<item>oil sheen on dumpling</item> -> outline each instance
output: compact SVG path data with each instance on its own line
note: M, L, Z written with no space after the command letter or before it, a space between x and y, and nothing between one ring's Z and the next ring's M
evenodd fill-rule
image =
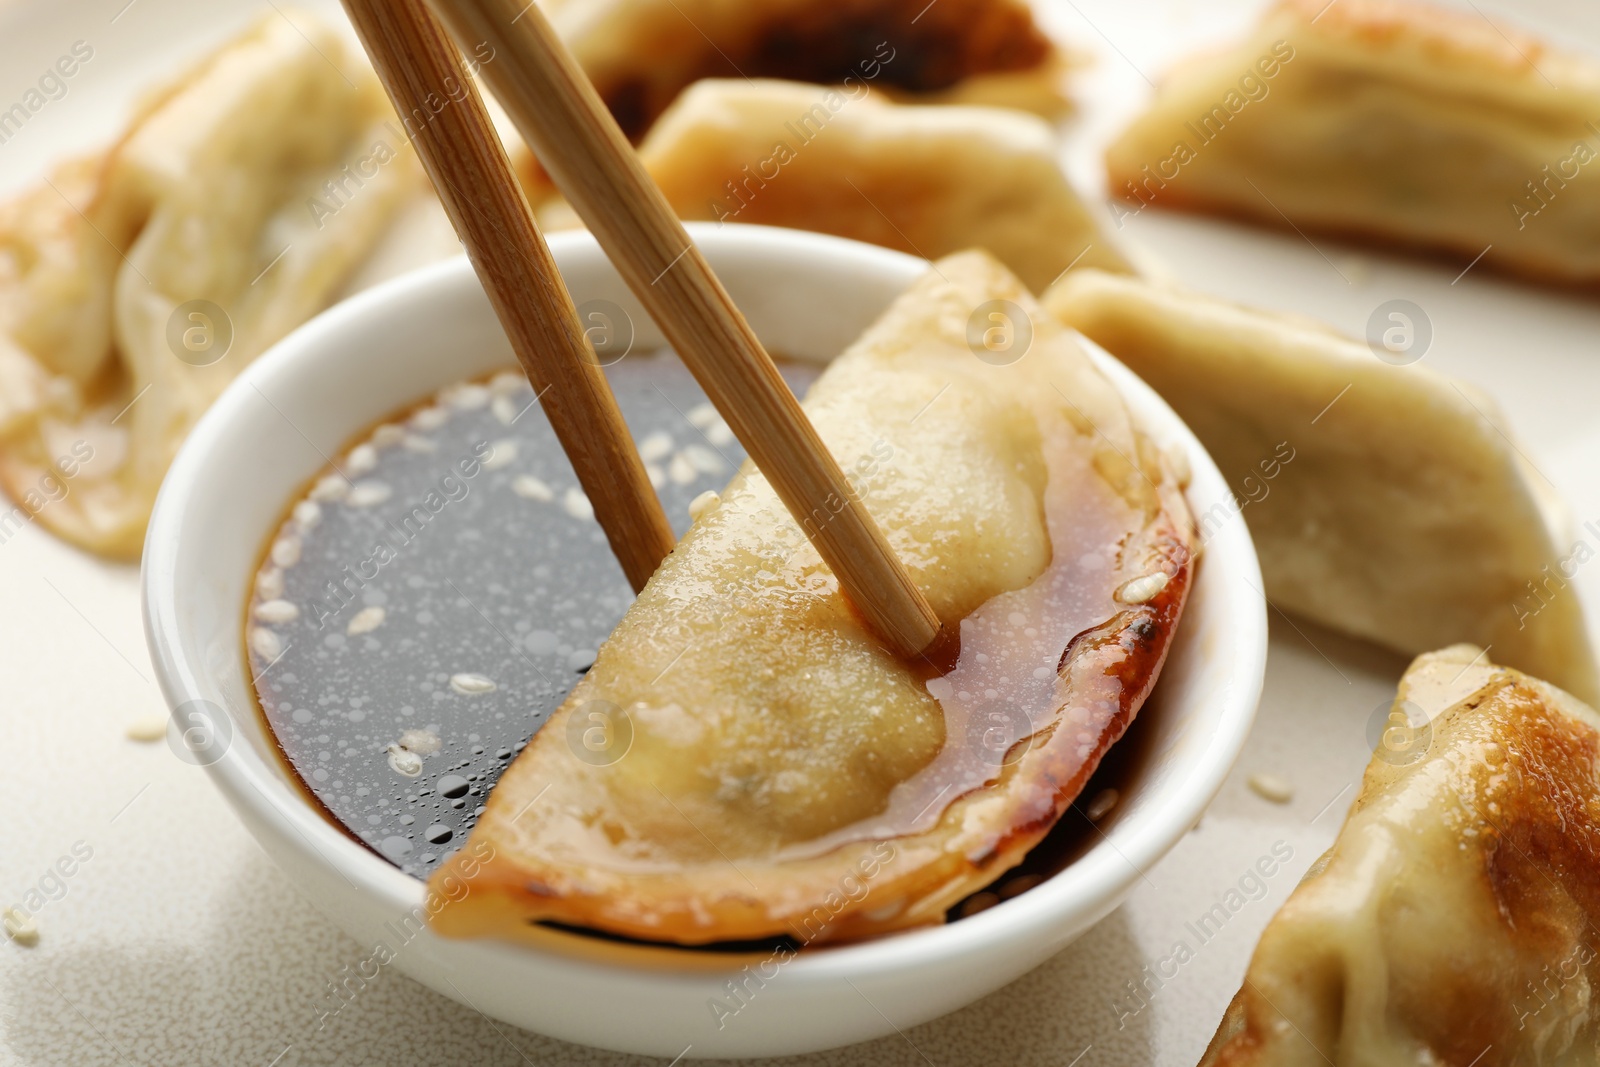
M698 943L789 934L810 943L942 921L946 908L1013 866L1058 818L1154 684L1188 591L1192 566L1190 518L1172 476L1070 334L1047 319L1017 280L985 254L967 253L941 260L815 383L804 407L941 618L960 627L961 658L953 670L899 661L869 635L764 478L747 465L652 578L584 678L495 787L467 851L489 862L448 863L435 875L434 924L445 935L518 937L532 920L555 920L648 939ZM1005 300L1033 321L1031 345L981 313Z
M1412 656L1460 641L1491 647L1497 660L1545 678L1586 699L1600 699L1595 663L1579 599L1566 584L1572 553L1558 538L1569 522L1552 489L1526 462L1491 398L1420 365L1394 366L1374 358L1370 349L1315 322L1252 310L1194 293L1094 271L1073 271L1044 296L1045 306L1123 361L1162 394L1195 432L1242 499L1234 509L1218 505L1197 519L1203 538L1242 513L1256 543L1269 599L1284 609Z
M1106 152L1111 191L1125 199L1120 216L1150 207L1214 211L1267 223L1438 250L1467 263L1565 283L1600 282L1600 141L1592 124L1600 115L1600 62L1547 45L1476 10L1400 0L1286 0L1271 7L1256 30L1237 46L1192 58L1163 79L1153 105Z
M1318 860L1265 930L1245 978L1202 1062L1203 1067L1346 1067L1411 1067L1418 1064L1572 1067L1595 1064L1600 1027L1600 716L1567 693L1515 671L1496 667L1475 647L1459 646L1418 658L1401 683L1391 731L1366 771L1358 797L1332 849Z
M124 136L105 154L59 167L50 183L0 207L0 480L24 511L58 534L90 550L136 558L158 485L189 427L245 364L324 305L374 241L404 195L417 186L417 167L371 70L347 54L339 34L299 12L269 14L172 85L145 99Z
M992 252L1032 290L1040 291L1071 266L1127 271L1128 265L1069 183L1061 167L1059 141L1048 124L1033 115L993 108L895 105L859 86L849 91L788 81L703 80L687 90L657 123L639 149L642 162L681 218L784 226L834 234L932 258L977 246ZM577 222L561 204L540 211L543 223Z

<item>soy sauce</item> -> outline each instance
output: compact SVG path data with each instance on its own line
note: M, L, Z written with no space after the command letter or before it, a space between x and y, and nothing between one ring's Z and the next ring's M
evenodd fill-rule
M269 545L247 611L246 646L263 714L289 766L333 822L408 874L424 878L466 839L499 775L585 672L634 597L542 411L521 372L509 371L484 381L461 383L379 427L335 460L302 497ZM686 532L695 498L724 487L746 455L675 355L631 355L606 371L675 532ZM802 394L819 372L815 366L785 360L780 366L792 389Z

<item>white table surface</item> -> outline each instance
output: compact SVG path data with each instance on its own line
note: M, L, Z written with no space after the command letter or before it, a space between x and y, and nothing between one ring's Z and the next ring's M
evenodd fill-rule
M491 1021L388 970L321 1030L313 1003L365 951L313 911L248 836L200 770L176 760L166 746L126 740L128 723L164 711L143 646L135 568L102 563L29 528L0 547L0 904L21 900L78 841L93 852L36 917L43 939L32 949L0 940L0 1064L619 1064L645 1061L558 1042ZM1181 1065L1194 1063L1239 981L1258 933L1308 864L1331 843L1367 757L1366 718L1390 696L1403 659L1275 614L1266 689L1257 726L1234 772L1194 833L1146 873L1126 905L1040 969L961 1012L879 1041L793 1061L837 1065ZM1487 389L1505 408L1539 470L1561 490L1579 522L1600 518L1599 301L1523 287L1471 271L1454 285L1456 269L1204 220L1145 211L1121 233L1192 286L1247 303L1311 314L1358 336L1376 305L1399 296L1423 306L1437 331L1429 363ZM250 18L255 2L44 1L0 7L0 105L10 104L76 39L92 42L96 58L0 152L0 190L34 180L59 153L92 145L119 127L131 91ZM1041 0L1048 25L1099 60L1078 84L1084 111L1070 126L1069 166L1085 190L1102 186L1096 150L1148 96L1146 81L1187 48L1227 38L1254 17L1255 0ZM1118 1014L1125 986L1159 965L1193 921L1280 840L1295 857L1134 1015ZM1482 12L1600 55L1600 8L1583 0L1478 0ZM1258 770L1287 776L1296 795L1282 807L1260 799L1244 783ZM1592 616L1600 602L1600 568L1581 571L1576 582Z

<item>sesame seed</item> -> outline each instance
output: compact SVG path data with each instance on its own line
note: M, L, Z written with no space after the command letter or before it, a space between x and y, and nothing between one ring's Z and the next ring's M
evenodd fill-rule
M510 464L517 458L518 446L516 441L508 438L499 440L492 444L490 454L481 461L482 468L487 471L497 470Z
M438 397L441 402L461 411L467 411L481 409L489 403L491 393L487 387L473 383L461 383L442 390Z
M128 739L144 743L148 743L160 740L166 736L168 719L165 715L148 715L140 718L129 724L124 733Z
M400 426L389 422L378 427L373 433L371 438L372 444L379 448L391 447L397 444L403 439L406 431Z
M300 539L291 535L278 539L273 545L270 554L272 560L279 568L288 568L294 566L300 560L302 545Z
M1117 592L1115 598L1123 603L1133 605L1145 603L1159 595L1167 586L1169 579L1165 573L1157 571L1128 581Z
M1294 793L1292 785L1285 777L1277 774L1264 772L1251 775L1247 782L1250 789L1264 799L1276 804L1286 804L1292 800Z
M638 449L641 459L647 462L659 460L669 455L673 449L673 440L667 433L658 431L650 434L639 444Z
M703 515L716 508L720 503L720 496L716 491L708 490L695 497L690 503L688 507L691 522L698 522Z
M282 599L275 599L259 603L254 610L255 617L260 621L271 624L283 624L292 622L298 618L300 613L298 607L290 601Z
M375 506L388 500L392 494L390 486L383 482L368 480L356 484L347 497L346 504L354 508L363 508Z
M488 384L489 391L496 396L501 396L516 392L520 388L526 385L528 381L525 375L520 371L509 370L500 372L493 376Z
M570 488L564 494L562 504L563 508L571 517L581 520L588 520L593 518L594 514L592 505L588 498L580 489Z
M347 626L347 634L351 636L368 633L382 625L386 617L386 610L380 606L369 606L358 612L350 621Z
M282 596L284 589L283 573L281 569L274 567L263 568L258 574L256 581L256 592L264 600L276 599Z
M335 473L324 476L318 481L309 494L311 499L321 501L337 501L342 499L349 493L349 482L341 475Z
M283 650L281 640L275 632L264 627L255 627L250 634L250 643L252 650L256 652L258 656L270 661L274 661L281 655Z
M1094 796L1085 810L1086 817L1092 822L1098 822L1108 814L1116 805L1120 799L1119 791L1113 788L1108 788L1101 791Z
M535 476L523 474L516 477L511 484L512 491L518 495L527 499L545 502L554 501L554 492L548 484Z
M40 937L37 924L28 913L15 906L8 906L0 914L0 924L10 939L23 946L31 947L38 944Z
M450 679L450 687L458 693L465 695L480 695L495 691L497 687L496 683L484 675L464 672L453 675Z
M683 455L696 470L708 474L715 474L723 472L726 468L722 458L714 451L703 446L690 444L683 449Z
M416 777L421 774L423 767L423 760L421 756L397 744L390 744L386 749L388 765L397 773L407 777Z
M376 448L368 442L357 446L349 452L346 458L344 468L347 476L358 476L371 471L377 466L378 456Z
M448 409L437 406L432 406L418 410L412 417L409 423L414 429L427 432L438 429L448 421L450 414Z

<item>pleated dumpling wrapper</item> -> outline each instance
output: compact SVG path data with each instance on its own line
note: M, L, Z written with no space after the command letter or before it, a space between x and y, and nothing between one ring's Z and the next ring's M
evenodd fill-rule
M1126 199L1118 215L1136 214L1148 205L1220 212L1266 222L1435 250L1486 267L1569 284L1600 282L1600 119L1600 62L1560 51L1474 11L1401 0L1286 0L1269 9L1255 32L1235 47L1191 59L1163 79L1153 104L1106 153L1111 192Z
M1594 1064L1600 1036L1596 999L1600 973L1600 715L1565 692L1519 672L1494 666L1477 647L1459 646L1419 657L1403 678L1387 733L1365 773L1358 796L1332 849L1320 858L1269 924L1202 1064L1206 1067L1453 1064L1493 1067Z
M542 5L626 133L637 141L686 87L703 78L785 78L823 84L870 85L928 101L997 104L1052 114L1067 106L1062 87L1068 60L1037 24L1025 0L860 0L565 0Z
M818 379L804 403L808 414L942 620L960 630L957 665L901 662L868 633L766 480L747 463L714 507L702 513L599 652L596 663L499 781L466 847L431 879L430 920L444 935L516 937L543 919L652 940L699 943L788 935L803 942L849 938L942 921L947 908L1012 867L1057 821L1156 682L1191 584L1191 522L1172 472L1069 332L1048 320L1018 281L987 255L967 252L938 262ZM999 307L1019 316L1011 348L989 313Z
M774 225L830 233L933 258L977 246L992 252L1033 291L1040 291L1071 266L1126 271L1129 266L1067 180L1059 162L1060 146L1052 127L1035 116L1003 109L896 105L869 93L782 81L705 80L687 90L657 124L640 148L641 161L681 218ZM547 226L577 223L560 203L540 212Z
M1239 497L1197 518L1202 541L1242 512L1256 544L1268 597L1275 606L1412 656L1462 640L1488 647L1496 660L1551 680L1585 699L1600 699L1593 652L1578 596L1568 580L1593 551L1583 541L1568 547L1560 540L1567 521L1553 490L1524 457L1490 398L1419 364L1398 366L1378 359L1371 348L1309 320L1273 315L1180 290L1104 273L1073 271L1045 296L1046 306L1120 359L1163 395L1200 438Z
M136 558L158 485L189 428L247 362L324 306L372 245L401 200L416 187L420 172L373 73L329 27L296 12L267 15L172 85L143 101L125 135L106 154L65 164L46 184L0 207L0 480L25 513L81 547L117 557ZM13 508L1 528L8 534L27 519Z

